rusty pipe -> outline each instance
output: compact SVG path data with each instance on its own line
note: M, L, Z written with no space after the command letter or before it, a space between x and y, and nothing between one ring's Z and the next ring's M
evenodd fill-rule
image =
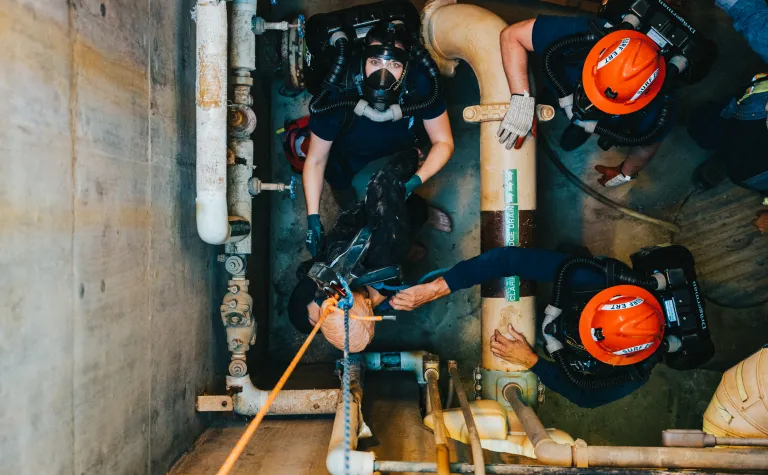
M452 360L448 362L448 368L451 380L453 384L454 392L458 399L468 432L471 446L475 475L485 475L485 464L483 451L477 427L458 372L457 362Z
M437 368L439 363L434 361L428 364L425 359L426 370L424 374L427 382L427 391L434 422L434 436L436 448L436 453L437 471L438 475L450 475L450 456L447 443L447 432L444 420L438 385L439 372Z
M519 421L523 426L525 432L534 448L534 452L537 459L546 464L562 466L574 466L573 454L571 446L560 444L551 439L535 412L521 401L517 386L511 385L507 385L503 390L503 396L510 404Z
M533 445L537 459L550 465L596 467L649 468L680 468L746 470L768 470L768 453L763 449L727 449L667 447L633 447L587 446L582 442L572 447L556 443L549 437L535 412L520 401L515 387L509 386L503 390L504 396L509 402Z
M768 447L768 438L756 438L722 437L709 434L699 430L684 430L670 429L662 432L662 445L666 447L681 447L700 448L720 446L759 446Z

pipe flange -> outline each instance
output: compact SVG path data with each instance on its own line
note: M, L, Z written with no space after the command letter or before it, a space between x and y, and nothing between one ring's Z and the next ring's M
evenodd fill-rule
M573 459L575 465L579 468L585 468L589 467L589 456L587 443L581 439L577 439L572 447Z
M247 375L247 365L244 360L237 359L230 362L228 370L231 376L237 377L241 377Z
M231 128L230 135L237 138L247 138L255 130L257 123L257 118L255 112L249 107L245 105L237 104L229 108L228 121Z
M246 266L244 259L237 255L231 255L226 258L225 265L225 270L234 276L241 275L245 274Z

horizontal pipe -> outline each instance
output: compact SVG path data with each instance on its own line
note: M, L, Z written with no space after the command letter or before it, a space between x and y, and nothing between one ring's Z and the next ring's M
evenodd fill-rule
M427 384L424 378L423 361L427 351L420 351L384 352L369 352L363 353L366 371L407 371L415 374L417 382L421 385Z
M681 475L680 471L633 469L601 468L581 468L501 464L486 464L485 468L486 474L497 475L633 475ZM374 461L374 471L383 473L398 472L427 473L436 473L437 467L435 463L429 462L387 461ZM450 468L451 473L474 473L474 465L467 463L451 463ZM683 475L728 475L724 473L691 471L686 471Z
M269 408L268 415L311 415L334 414L338 403L342 398L340 389L312 389L310 390L282 390ZM258 413L262 406L266 403L271 391L261 390L254 386L249 375L239 377L227 376L227 388L241 388L233 397L233 408L234 412L241 415L252 416Z
M723 437L717 436L698 430L681 430L672 429L666 430L662 433L662 445L666 447L682 447L701 448L721 446L739 446L743 447L747 446L764 447L768 447L768 438L753 438Z
M658 447L626 447L577 445L572 447L554 442L545 431L538 417L532 409L521 402L516 391L510 387L504 390L503 395L509 402L533 445L536 458L546 464L555 465L572 466L576 460L589 467L654 468L681 468L743 470L768 470L768 453L763 449L749 449Z
M589 466L614 467L630 467L634 468L651 467L678 468L716 469L762 471L768 470L768 452L762 449L704 448L654 447L632 447L588 446L586 450Z

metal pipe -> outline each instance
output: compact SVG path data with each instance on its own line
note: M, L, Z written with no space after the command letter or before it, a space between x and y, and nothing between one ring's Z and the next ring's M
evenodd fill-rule
M484 466L487 474L498 475L681 475L679 471L635 469L600 468L581 468L500 464L489 464ZM436 473L437 465L431 462L389 461L374 461L374 470L381 473L400 472L423 473ZM467 463L451 463L450 468L450 473L474 473L474 465ZM686 471L684 475L728 475L724 473L691 471Z
M350 366L351 387L350 421L351 431L349 467L347 472L344 450L344 433L345 419L342 401L339 397L326 462L326 468L331 475L373 475L374 454L370 452L356 451L359 437L367 437L371 436L370 429L363 423L361 408L363 392L361 382L362 368L360 362L352 362Z
M267 415L309 415L332 414L336 412L338 403L341 399L341 391L338 389L282 390L271 405ZM258 413L269 397L271 391L258 389L253 384L249 375L239 377L227 376L227 388L237 388L241 389L232 396L234 412L241 415L252 416Z
M509 245L528 247L532 245L536 199L536 141L530 136L519 150L508 150L498 141L497 132L502 115L495 120L480 123L480 166L481 252ZM424 8L422 16L422 36L428 49L444 75L453 75L458 59L466 61L472 68L479 84L481 105L507 105L510 98L509 86L502 66L500 40L500 33L508 26L505 21L490 11L471 4L456 4L456 0L430 0ZM490 339L496 329L506 332L507 323L513 323L517 331L523 334L531 345L535 342L535 312L534 287L528 282L522 282L515 277L486 282L481 287L481 338L482 344L481 365L484 369L502 372L525 371L523 366L507 362L494 356L490 349Z
M460 405L469 437L471 446L473 463L475 464L474 475L485 475L485 464L483 451L477 427L458 372L457 362L452 360L448 362L448 369L454 389Z
M426 351L404 351L400 352L367 352L363 354L366 370L371 371L406 371L414 373L418 384L422 385L426 384L424 377L424 358L427 353Z
M196 6L196 202L196 220L198 233L203 240L210 244L220 244L244 238L243 232L232 232L227 204L227 145L227 11L225 2L205 0L198 0Z
M439 364L435 359L425 363L426 369L424 373L427 384L428 397L434 422L434 436L436 448L437 473L440 475L450 475L450 457L447 442L447 432L444 420L438 385L439 370L437 369Z
M682 430L670 429L662 432L662 445L666 447L684 447L699 448L721 446L757 446L768 447L768 438L754 438L722 437L713 435L697 430Z
M662 447L634 447L588 446L582 441L578 441L573 447L556 443L548 436L536 414L532 409L521 402L516 389L509 387L504 389L504 396L509 402L533 445L537 459L544 463L553 465L593 467L652 468L681 468L747 470L768 470L768 452L762 449L696 448Z

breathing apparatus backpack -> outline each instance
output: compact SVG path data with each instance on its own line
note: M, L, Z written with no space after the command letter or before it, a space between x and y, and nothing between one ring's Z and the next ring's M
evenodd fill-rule
M305 31L306 58L305 73L307 89L314 95L309 107L312 114L320 114L336 110L345 110L377 122L394 121L411 115L416 111L432 106L440 97L439 70L419 39L419 12L408 0L386 0L377 3L362 5L328 13L314 15L306 22ZM406 88L396 102L384 107L376 107L364 98L364 86L362 81L363 51L367 34L373 29L384 24L394 30L398 39L407 49L409 67L421 66L426 70L431 82L431 90L427 98L418 101L410 98Z
M674 98L674 90L679 83L692 84L699 81L709 72L717 54L716 46L662 0L610 0L601 7L597 19L591 23L589 32L566 37L549 46L544 55L544 73L556 89L560 106L572 122L590 133L599 135L598 145L605 150L615 146L645 145L655 141L672 119L670 111ZM607 118L635 113L645 108L653 101L660 101L659 112L652 130L642 133L632 130L624 130L608 123ZM581 55L584 61L581 82L573 88L566 79L563 64L573 60L575 55Z
M692 255L685 247L675 245L664 247L653 247L642 249L631 256L633 268L612 258L574 257L562 263L555 277L551 302L546 309L542 328L547 350L570 382L581 389L601 389L628 382L645 380L656 363L660 361L677 370L693 369L708 361L714 353L705 314L705 305L700 293ZM577 289L569 284L569 278L576 269L588 269L606 276L606 286L589 289Z

